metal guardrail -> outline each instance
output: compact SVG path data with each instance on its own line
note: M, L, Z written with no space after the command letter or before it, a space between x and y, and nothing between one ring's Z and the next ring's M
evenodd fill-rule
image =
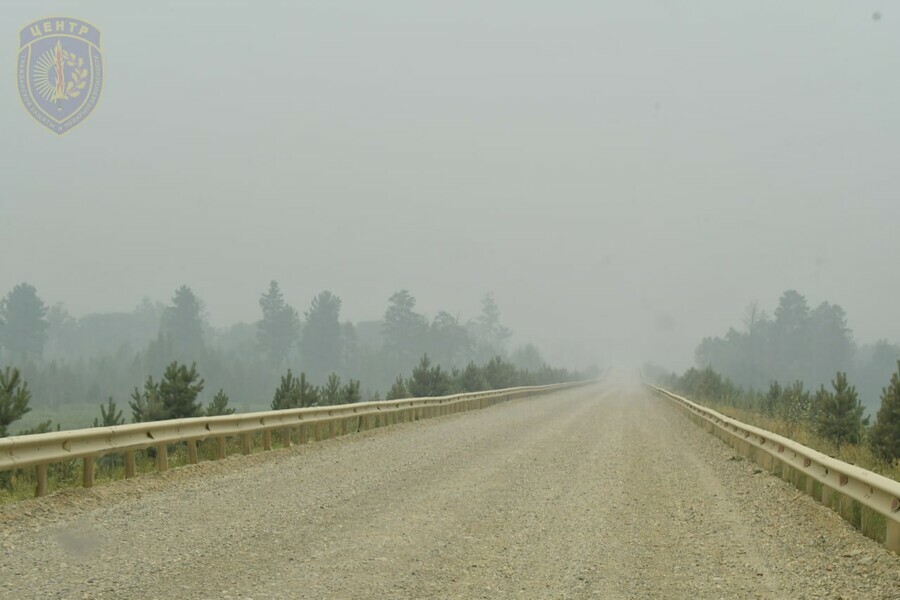
M330 427L331 435L340 435L386 425L452 414L486 407L508 400L543 394L586 384L590 381L542 386L523 387L438 397L419 398L236 414L224 416L191 418L0 438L0 472L35 467L36 471L36 496L46 495L48 488L48 465L78 459L83 459L83 485L90 488L94 482L94 463L97 458L111 454L124 454L125 478L136 476L135 451L156 448L156 466L159 471L168 470L168 446L186 442L190 465L199 462L197 442L211 438L217 440L217 459L225 459L227 438L241 436L243 454L251 454L255 434L261 432L264 450L272 450L272 431L280 431L283 446L291 446L293 430L299 430L299 443L322 439L325 427Z
M792 473L805 475L806 481L805 492L816 498L815 482L821 483L821 503L835 509L835 493L857 502L885 519L886 528L884 544L892 551L900 553L900 482L833 458L777 434L746 424L707 408L657 386L645 384L658 394L672 401L696 421L747 457L752 458L762 467L792 482ZM837 510L843 517L848 518L838 503Z

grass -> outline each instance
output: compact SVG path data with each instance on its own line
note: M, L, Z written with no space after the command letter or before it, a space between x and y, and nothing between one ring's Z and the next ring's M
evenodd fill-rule
M779 419L765 416L753 411L706 400L702 404L716 411L743 422L786 437L815 450L844 462L855 465L900 482L900 461L889 465L876 457L866 444L850 444L838 445L818 435L807 426L788 423Z

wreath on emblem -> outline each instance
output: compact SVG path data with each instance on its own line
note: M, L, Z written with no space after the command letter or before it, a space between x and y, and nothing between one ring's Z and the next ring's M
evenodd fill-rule
M66 85L65 91L66 97L61 99L65 99L78 97L87 84L86 78L88 74L88 70L84 66L84 61L83 57L76 57L73 53L63 50L62 54L66 65L72 68L71 74L71 78Z

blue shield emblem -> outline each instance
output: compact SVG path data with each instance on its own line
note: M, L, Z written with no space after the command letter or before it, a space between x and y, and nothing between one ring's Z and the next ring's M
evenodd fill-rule
M103 69L99 29L79 19L55 17L35 21L21 30L17 69L18 88L20 97L25 107L38 122L59 135L65 133L88 117L98 102L103 82Z

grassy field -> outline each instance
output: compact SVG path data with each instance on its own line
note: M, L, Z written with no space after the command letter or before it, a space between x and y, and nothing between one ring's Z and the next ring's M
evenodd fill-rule
M69 404L57 408L43 407L33 407L31 411L25 414L21 420L15 422L11 427L14 434L26 429L32 428L43 422L50 420L55 428L58 423L61 429L78 429L91 427L94 419L100 417L100 411L99 404ZM130 411L126 402L123 413L130 417ZM120 411L124 408L119 406Z
M778 434L837 459L883 475L900 482L900 462L896 461L891 466L874 456L867 444L847 444L839 446L819 436L813 431L807 427L790 424L782 420L765 416L753 411L737 408L712 401L704 401L703 404L716 411L743 422Z

